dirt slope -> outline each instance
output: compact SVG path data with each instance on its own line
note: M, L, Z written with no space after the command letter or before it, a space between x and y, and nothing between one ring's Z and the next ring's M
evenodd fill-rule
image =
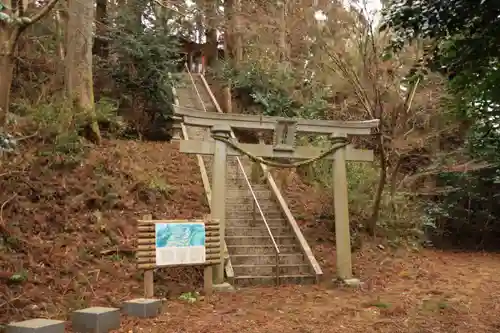
M24 142L19 154L7 156L0 170L0 324L37 316L65 319L71 310L92 305L120 305L122 301L142 294L142 279L133 262L134 227L136 219L150 213L159 218L187 218L200 217L208 211L195 158L179 155L176 144L108 141L98 148L94 148L85 157L48 152L46 146L36 142ZM331 282L335 268L333 235L322 222L314 222L319 212L327 210L328 197L303 184L294 177L284 191L293 211L311 241L311 246L326 275L325 282L319 286L303 286L245 289L234 294L216 295L190 304L177 298L180 293L198 289L201 284L201 272L198 268L165 270L157 274L157 295L169 297L163 316L152 320L136 320L124 317L121 332L187 332L191 333L232 332L329 332L355 333L362 332L462 333L475 332L493 333L499 331L498 308L500 301L500 259L498 255L447 253L428 250L413 252L402 249L394 251L379 248L377 243L364 242L354 258L354 271L365 283L361 289L345 289Z
M125 141L109 141L97 148L93 148L84 158L48 152L48 146L35 142L24 142L19 154L7 156L0 170L0 323L41 315L64 317L66 312L92 304L119 304L123 299L142 294L142 277L134 267L133 258L134 225L137 218L149 213L158 218L197 218L207 212L206 202L195 158L179 155L177 144ZM190 291L198 285L200 274L198 269L181 270L171 269L159 275L160 293Z

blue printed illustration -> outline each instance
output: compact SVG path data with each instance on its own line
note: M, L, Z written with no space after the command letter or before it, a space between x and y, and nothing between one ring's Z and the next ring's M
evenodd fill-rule
M205 232L203 223L157 223L155 226L156 244L156 248L171 247L182 247L205 246Z

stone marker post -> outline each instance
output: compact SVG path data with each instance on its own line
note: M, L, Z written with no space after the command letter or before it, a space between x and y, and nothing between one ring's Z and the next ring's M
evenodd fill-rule
M127 315L142 318L154 317L158 315L161 311L162 301L158 299L152 299L138 298L140 299L135 299L125 302L123 306L124 311Z
M11 323L6 326L6 333L64 333L65 329L65 321L54 320L41 318L36 318L20 322L15 322Z
M72 328L74 332L83 333L107 333L112 330L116 330L120 328L120 309L116 308L102 307L91 307L85 309L77 310L72 313Z

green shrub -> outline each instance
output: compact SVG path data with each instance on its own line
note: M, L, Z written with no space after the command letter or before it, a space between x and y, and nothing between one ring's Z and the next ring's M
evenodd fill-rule
M293 72L284 69L278 64L272 66L267 69L257 62L251 62L241 63L237 69L232 66L229 62L222 62L211 74L223 82L231 81L233 92L233 96L239 99L244 106L257 106L260 114L271 116L314 118L323 116L328 104L321 92L317 92L305 102L291 96L289 91L297 91L296 86L297 78L293 78Z
M179 53L178 39L174 34L174 28L168 17L160 19L155 17L149 3L144 10L146 19L154 27L149 27L137 22L137 16L135 11L127 6L119 11L116 26L109 30L108 36L111 41L110 52L113 56L112 60L101 64L105 72L114 82L114 95L120 96L120 106L136 114L129 118L137 122L143 122L149 125L139 124L133 124L144 128L155 122L166 122L170 117L173 111L172 105L173 99L171 88L176 79L170 73L175 72L178 64Z

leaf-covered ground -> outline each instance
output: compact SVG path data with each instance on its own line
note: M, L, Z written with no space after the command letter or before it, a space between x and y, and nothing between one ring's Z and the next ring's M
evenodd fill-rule
M84 158L77 152L61 154L52 152L52 146L28 141L19 149L20 153L4 159L0 171L0 323L41 315L65 318L68 311L92 304L118 305L125 299L142 294L142 278L134 264L135 221L147 213L159 218L188 218L201 217L208 210L195 159L179 155L176 144L154 143L140 143L132 141L110 141L97 148L91 147L91 151ZM200 271L194 268L181 270L171 269L168 274L158 274L161 296L192 290L199 283Z
M444 333L465 332L499 332L500 320L498 316L500 296L500 255L445 253L426 251L419 253L390 253L366 249L357 256L356 265L365 283L363 288L356 290L341 288L330 283L317 286L292 286L277 288L262 288L248 289L231 294L219 295L190 304L177 300L170 301L165 305L164 312L159 318L147 321L128 321L123 330L138 328L145 332L188 332L197 333L220 332L326 332L330 333L337 332L440 332Z
M9 155L0 168L0 324L40 316L65 319L71 310L92 305L119 306L123 301L142 295L142 276L134 267L133 251L135 220L146 214L168 218L186 218L201 217L207 210L196 159L179 155L176 144L108 141L85 156L49 153L46 146L36 142L25 142L18 155ZM304 228L314 229L312 243L313 249L325 272L325 282L317 286L289 286L247 289L202 299L191 304L177 298L182 293L200 289L202 273L197 269L169 269L156 273L157 296L168 298L163 314L158 318L150 320L134 320L124 317L121 331L166 332L388 332L497 332L500 328L498 313L500 301L500 256L475 253L448 253L426 250L418 252L381 250L376 244L367 241L356 254L355 271L365 284L361 289L344 289L330 282L335 268L333 235L310 220L311 212L317 210L321 194L294 181L286 193L296 193L289 199L296 215L301 217Z

